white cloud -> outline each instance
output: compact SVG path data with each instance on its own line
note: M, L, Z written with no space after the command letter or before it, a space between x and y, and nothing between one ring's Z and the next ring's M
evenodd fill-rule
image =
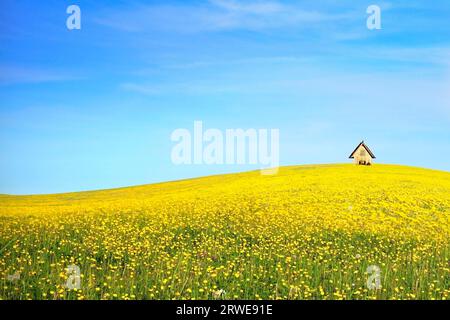
M164 95L171 94L194 95L217 94L233 93L244 92L248 91L248 88L237 85L229 84L223 84L217 85L206 83L202 83L178 82L180 83L163 84L141 83L124 83L120 85L120 88L126 91L133 92L145 95Z
M63 72L38 68L33 68L16 66L2 65L0 68L0 85L4 85L26 83L35 83L52 82L72 80L79 79L76 76Z
M243 13L258 14L273 14L285 10L286 8L285 6L279 3L275 2L241 2L230 0L210 0L210 4L211 3L216 6L227 10L228 11Z
M370 54L375 57L381 58L387 60L393 60L405 62L414 62L429 63L438 64L450 67L450 48L446 47L412 47L394 48L396 47L386 48L381 47L371 51L373 52Z
M449 80L446 74L438 71L420 74L415 70L402 69L387 72L382 70L360 71L331 68L323 69L320 64L306 63L302 65L284 65L279 68L263 69L256 73L224 72L194 80L182 77L175 82L155 83L148 81L137 81L125 83L120 86L122 90L150 96L167 95L182 95L180 96L219 94L243 94L261 97L266 96L288 96L299 101L299 108L314 107L316 101L326 101L319 107L328 112L336 111L348 115L350 119L356 113L366 118L377 119L383 119L389 113L392 117L392 122L396 119L411 119L411 121L422 121L443 117L448 118L450 108L449 89Z
M107 10L96 19L97 23L119 30L129 32L146 32L156 30L164 31L187 32L240 30L260 30L301 25L305 28L311 28L316 22L333 21L355 17L354 13L330 13L314 10L303 9L296 5L287 5L272 1L246 1L224 0L210 0L207 4L199 5L139 5L127 10Z

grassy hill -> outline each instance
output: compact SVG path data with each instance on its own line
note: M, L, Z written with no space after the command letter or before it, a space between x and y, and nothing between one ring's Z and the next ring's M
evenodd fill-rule
M384 298L411 299L448 299L450 295L450 173L402 166L376 165L369 167L349 165L286 166L273 176L262 176L259 171L109 190L37 196L0 196L0 273L5 277L12 274L22 275L18 281L5 281L0 293L0 298L77 299L169 299L173 298L204 299L220 298L229 299L361 299ZM68 276L65 271L68 265L79 265L82 275L81 290L69 290L65 287ZM367 286L369 265L379 267L381 287L373 291Z

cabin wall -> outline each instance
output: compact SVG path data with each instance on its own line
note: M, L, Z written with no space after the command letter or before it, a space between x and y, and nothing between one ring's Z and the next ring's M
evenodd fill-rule
M354 155L354 163L359 165L360 161L365 161L366 164L372 164L372 158L365 148L362 146L360 146L356 151Z

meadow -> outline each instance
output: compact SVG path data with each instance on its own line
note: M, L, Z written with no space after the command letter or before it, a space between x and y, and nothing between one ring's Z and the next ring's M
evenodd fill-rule
M0 196L0 299L446 299L450 296L450 173L410 167L389 165L359 166L347 164L282 167L276 176L264 176L258 171L102 191L34 196ZM70 264L80 268L80 289L67 288ZM366 285L371 275L367 271L371 265L379 268L379 287L371 288Z

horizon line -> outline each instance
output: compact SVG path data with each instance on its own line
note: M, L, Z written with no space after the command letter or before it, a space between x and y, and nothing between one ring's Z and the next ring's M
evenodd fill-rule
M163 181L154 182L135 185L96 189L49 193L16 194L8 194L0 193L0 198L11 197L35 197L52 196L63 195L78 194L120 190L165 184L203 179L213 177L235 175L247 173L260 172L262 169L255 169L253 170L249 170L226 173L205 175L185 178ZM321 167L319 166L345 165L358 167L358 165L351 163L313 163L309 164L297 164L278 166L277 168L305 167L312 166ZM445 170L401 164L389 163L375 163L370 166L396 166L420 169L448 173L450 174L450 171ZM266 177L276 176L277 174L272 175L266 175Z

